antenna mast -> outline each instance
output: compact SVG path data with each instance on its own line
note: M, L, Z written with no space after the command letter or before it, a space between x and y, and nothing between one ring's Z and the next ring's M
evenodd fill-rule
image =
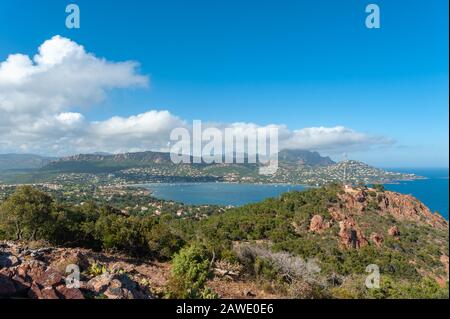
M344 166L343 179L343 184L346 185L347 185L347 170L348 162L347 155L345 152L343 155Z

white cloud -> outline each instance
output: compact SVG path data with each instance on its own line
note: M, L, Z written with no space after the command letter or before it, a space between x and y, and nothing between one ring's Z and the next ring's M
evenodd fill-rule
M25 113L34 115L49 114L66 111L71 108L98 103L105 97L107 90L117 88L124 88L132 86L146 86L149 79L136 73L138 64L134 62L127 62L115 63L100 59L86 52L83 47L70 40L59 36L55 36L41 45L33 59L25 55L20 54L10 55L5 62L0 63L0 111L12 114L21 114Z
M113 117L104 121L88 122L80 111L80 106L92 106L104 99L109 90L137 86L147 86L148 78L138 73L138 63L129 61L117 63L98 58L86 51L84 47L66 38L56 36L41 45L33 58L22 54L10 55L0 66L0 153L11 152L26 152L53 155L64 155L102 151L118 153L122 152L167 149L171 130L177 127L190 128L190 124L168 111L151 110L144 113L127 117ZM388 139L358 132L344 127L316 127L291 130L284 125L272 125L266 126L279 128L280 148L305 149L332 152L359 150L373 146L391 144ZM254 123L211 123L204 123L204 127L213 126L220 128L231 127L237 132L243 131L247 128L261 127Z
M282 145L283 148L294 149L304 149L329 152L336 152L360 150L369 148L375 145L391 145L395 141L381 136L375 136L363 133L341 126L337 126L335 127L315 127L299 129L288 133Z

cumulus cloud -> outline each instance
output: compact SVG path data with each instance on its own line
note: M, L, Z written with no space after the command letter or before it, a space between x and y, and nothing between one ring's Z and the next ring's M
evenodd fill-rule
M360 132L341 126L337 126L335 127L314 127L295 130L291 132L287 131L285 135L285 138L282 143L283 148L290 149L304 149L320 151L324 151L329 153L345 151L350 151L366 149L375 146L384 146L393 144L394 140L381 136L376 136Z
M148 86L148 76L139 75L137 63L132 61L114 62L99 58L85 50L83 46L63 37L56 36L41 44L36 55L32 57L21 54L13 54L0 64L0 153L13 152L24 152L54 155L64 155L102 151L115 153L150 150L167 150L171 131L178 127L192 129L191 124L168 111L150 110L141 114L124 117L116 116L106 120L91 122L87 120L81 112L81 106L90 107L102 101L110 90ZM305 149L332 152L359 150L372 146L387 145L393 142L388 139L359 132L343 127L317 127L292 130L284 125L272 124L263 128L277 127L279 131L280 149ZM204 127L232 128L236 132L243 132L248 128L261 128L257 123L214 123L204 123Z

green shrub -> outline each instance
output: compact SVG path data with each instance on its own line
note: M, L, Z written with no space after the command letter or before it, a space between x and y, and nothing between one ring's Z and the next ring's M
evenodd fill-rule
M201 298L205 292L205 284L207 280L211 275L210 266L206 250L198 245L194 244L179 250L181 251L174 256L172 266L172 275L169 284L168 283L169 290L168 294L170 298L179 298L183 299L188 298Z

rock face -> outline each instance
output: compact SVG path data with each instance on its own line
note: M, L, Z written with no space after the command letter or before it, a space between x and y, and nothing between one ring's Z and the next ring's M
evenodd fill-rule
M364 214L370 204L376 203L379 209L378 212L379 214L392 217L398 221L408 221L417 223L421 225L426 225L443 230L448 229L449 223L441 215L432 213L424 204L412 196L389 191L377 192L373 189L363 190L355 188L347 187L340 196L341 201L344 205L344 209L355 214ZM368 192L375 192L377 197L371 198Z
M338 235L340 239L341 245L346 248L361 249L359 248L363 247L369 244L362 230L357 227L355 221L349 218L350 219L341 220L339 223L339 227L340 229Z
M321 233L326 229L330 228L331 227L331 223L329 221L327 222L326 223L321 215L316 215L314 216L313 216L310 222L309 230L312 232L320 234Z
M393 192L386 191L382 195L378 196L378 202L381 212L388 214L399 221L408 221L415 222L422 225L427 225L442 230L448 229L448 222L441 215L432 213L429 208L412 196L410 195L405 195Z
M373 189L361 189L349 187L345 187L339 197L340 201L339 205L328 208L332 219L329 223L337 222L339 225L339 231L338 235L342 246L346 248L354 248L358 249L370 243L367 239L370 233L370 242L379 247L383 246L384 238L384 232L367 233L363 224L359 225L357 221L366 214L379 214L377 215L393 218L400 222L407 221L424 226L429 226L442 230L448 230L448 221L438 214L434 214L418 200L411 196L388 191L378 192ZM322 232L326 227L323 226L323 218L317 215L312 218L310 225L310 231L317 233ZM387 235L400 239L400 229L395 225L387 230Z
M83 299L87 296L92 297L104 297L112 299L148 299L152 297L148 291L133 280L131 275L111 273L108 272L98 276L80 275L78 286L74 286L72 281L66 282L67 276L72 273L66 273L69 265L79 267L80 271L89 267L89 252L78 249L49 248L32 250L15 243L0 243L0 298L62 299ZM133 270L130 266L119 267L117 263L110 268L112 272L126 269Z
M377 233L372 233L370 238L373 243L378 247L381 247L383 243L384 239L383 236Z

